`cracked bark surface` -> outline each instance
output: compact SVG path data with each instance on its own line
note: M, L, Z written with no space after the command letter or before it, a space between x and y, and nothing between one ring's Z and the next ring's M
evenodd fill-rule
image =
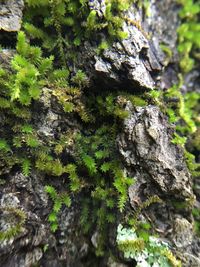
M21 26L22 12L23 12L24 2L23 0L1 0L0 3L0 30L6 31L9 32L16 32L20 30Z
M123 30L128 33L128 37L120 42L116 42L109 48L104 51L101 56L97 55L97 40L95 40L91 43L87 41L83 45L80 52L78 54L78 60L74 67L86 70L85 71L91 79L91 84L97 85L98 81L103 87L128 89L132 92L145 89L152 89L156 86L168 88L173 76L170 72L171 78L170 80L160 78L163 69L165 74L166 57L160 47L161 42L165 42L173 51L173 59L171 59L171 63L178 58L175 48L177 36L176 35L176 29L178 25L178 10L174 1L168 0L163 7L162 0L159 4L157 1L150 1L150 16L145 18L145 14L134 5L126 12L124 12L124 17L125 21L123 26ZM89 9L97 11L100 17L105 13L105 0L102 1L91 1L92 3ZM105 40L107 37L102 33L100 37Z
M136 178L136 183L129 188L129 197L131 206L135 209L144 201L149 197L153 195L157 195L164 201L155 208L151 208L147 209L148 216L152 219L153 224L160 235L169 240L173 247L175 252L182 260L185 266L199 266L199 249L196 248L196 244L200 240L194 236L193 227L193 222L191 214L191 203L195 198L192 187L192 179L185 162L182 148L172 143L173 129L166 118L157 106L133 107L129 101L125 109L129 111L129 117L125 119L121 131L122 133L118 136L117 145L131 176ZM184 200L188 201L188 205L179 212L172 205L173 200ZM196 251L194 256L192 251Z
M192 186L192 178L186 166L182 148L171 143L174 130L157 106L134 107L128 102L125 109L129 112L129 117L124 120L117 142L118 149L124 163L124 168L136 179L136 183L129 188L129 195L130 205L134 209L151 195L157 195L164 201L154 206L150 206L140 218L144 219L147 214L155 228L163 238L169 241L175 252L182 260L185 267L200 267L200 241L193 235L193 222L190 204L181 211L175 209L171 200L177 200L181 201L187 199L189 204L194 197ZM102 87L115 90L120 89L128 90L132 92L150 90L157 86L160 90L168 88L176 81L176 65L177 61L176 42L176 28L178 24L178 9L173 0L162 1L150 0L150 17L145 17L143 13L134 6L125 14L124 30L129 33L129 37L121 42L116 42L100 55L96 53L97 42L85 42L78 53L78 59L73 68L78 69L83 69L88 75L92 89ZM49 199L43 188L49 179L33 170L28 178L18 171L8 169L2 172L6 177L6 183L0 185L1 190L0 201L1 214L0 219L0 230L9 229L17 218L3 211L3 207L8 206L21 209L26 213L26 221L23 232L18 234L14 239L0 243L0 266L5 267L29 267L38 264L43 267L85 267L90 256L91 247L95 245L95 232L92 237L77 236L76 229L77 222L80 218L80 196L75 197L71 209L65 208L59 218L60 230L55 236L50 230L47 218L51 208ZM67 117L49 94L48 89L44 88L39 106L33 107L34 122L39 134L44 138L53 138L61 133L70 129L77 131L81 128L75 118ZM16 31L20 29L23 6L23 0L15 1L9 0L4 2L0 1L0 28L4 31ZM120 261L125 260L119 257L116 263L112 258L97 260L92 266L124 267L129 265ZM90 9L96 9L100 17L105 11L105 1L90 1ZM160 48L160 43L164 41L173 50L173 57L167 63L165 55ZM0 52L0 62L6 68L14 52L10 50ZM116 246L113 230L111 228L110 247ZM61 189L66 185L63 180L56 180L55 185ZM65 151L67 155L73 156L73 148L72 151ZM136 20L140 22L141 28L135 25ZM4 162L0 162L3 170ZM106 39L105 33L101 34Z
M166 117L160 112L159 108L155 106L139 107L134 108L129 101L126 107L130 114L129 118L124 120L124 124L122 129L122 133L119 138L118 142L119 150L127 165L130 166L137 171L142 180L142 174L140 170L149 176L149 180L154 182L159 188L163 194L171 195L175 195L178 198L190 198L194 197L192 190L191 176L187 168L181 148L171 142L173 137L173 129L169 124Z

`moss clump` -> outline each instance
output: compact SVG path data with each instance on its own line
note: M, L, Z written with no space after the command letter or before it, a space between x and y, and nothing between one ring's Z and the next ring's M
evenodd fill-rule
M49 221L51 225L51 229L54 233L58 228L58 213L59 213L61 209L63 204L67 206L68 207L70 207L71 203L71 200L67 192L60 193L58 194L53 186L46 186L45 189L46 192L48 193L54 204L53 203L53 208L51 212L48 217L48 221Z
M11 225L7 230L3 231L0 231L0 240L2 241L13 238L19 234L23 231L23 225L25 224L26 218L26 214L23 210L17 209L19 208L10 207L6 206L8 207L2 207L0 208L0 212L6 213L10 215L13 221L11 223L12 227ZM16 224L15 221L15 220L17 220Z
M192 0L178 0L178 3L180 3L182 8L181 9L179 15L182 21L182 23L178 29L178 35L179 39L178 50L180 54L181 59L180 60L180 65L181 69L184 73L188 72L192 70L195 64L195 59L199 60L199 55L198 51L200 47L199 38L200 40L200 24L198 19L199 17L200 11L200 7L198 1L196 2Z
M54 157L54 148L50 140L46 140L46 145L40 137L36 128L32 123L33 117L33 103L38 101L42 93L43 87L52 88L51 95L56 97L58 102L61 104L65 112L78 112L83 121L88 121L88 116L83 103L81 101L81 90L69 85L67 80L69 73L67 69L57 69L53 67L53 63L54 57L52 56L46 58L42 56L42 52L41 48L29 44L24 32L19 32L17 44L16 48L17 52L11 62L11 69L8 71L1 69L0 74L0 82L1 92L0 101L2 113L5 118L2 124L6 129L0 140L0 155L3 163L5 161L5 168L19 163L22 167L24 175L29 175L31 168L35 167L42 171L58 176L65 172L64 167L58 158Z
M68 188L60 191L48 184L45 189L54 204L48 218L52 231L57 231L59 224L59 215L63 206L70 207L72 196L82 192L89 197L84 197L80 221L85 233L87 233L95 226L99 233L98 243L96 254L101 255L105 253L108 227L115 223L115 214L119 212L124 212L128 198L127 189L134 181L133 177L128 177L121 163L115 146L115 142L121 120L129 115L124 107L129 99L135 106L144 106L149 102L159 105L165 102L160 99L168 98L169 102L167 112L171 121L177 123L177 131L181 136L176 135L173 142L184 145L185 139L184 135L195 131L197 126L193 120L196 115L191 112L198 101L198 97L193 93L183 99L179 86L169 89L166 93L162 94L155 90L151 94L151 99L119 92L115 94L106 92L96 95L91 93L86 100L83 100L84 88L88 86L87 76L80 69L73 78L70 72L70 67L74 61L76 49L86 40L95 39L100 31L106 32L108 40L98 39L99 52L107 48L115 40L120 40L127 37L127 33L123 32L122 28L125 18L123 12L129 8L131 4L143 1L130 1L110 0L106 1L105 10L101 16L93 9L89 7L89 1L83 0L54 0L26 0L26 8L23 26L24 32L18 33L17 52L11 63L11 71L0 70L0 107L6 119L1 125L6 129L0 140L0 158L6 170L21 165L24 175L28 176L32 168L51 176L64 177ZM70 113L76 114L84 126L83 132L75 135L73 131L63 132L57 137L52 140L42 140L38 133L38 129L33 124L34 103L38 102L44 87L50 89L51 94L58 102L66 117ZM191 57L199 56L194 52L198 46L194 38L188 38L183 27L179 29L180 41L179 51L185 55L180 66L187 72L193 64ZM120 245L125 249L136 246L142 250L149 237L141 231L138 240ZM75 158L66 161L63 155L64 151L76 142ZM135 222L141 210L159 199L152 197L139 208L134 217ZM159 259L162 253L164 258L175 262L173 256L167 251L162 250L158 252ZM183 17L189 25L185 28L196 33L196 26L188 21L191 17L186 18L183 11ZM12 233L2 233L3 238L7 238L14 233L12 229ZM128 21L136 26L142 31L140 23ZM193 159L191 155L187 154L189 165ZM172 101L175 96L178 104L174 107ZM23 224L25 220L21 220L19 227ZM189 11L195 13L196 18L197 11ZM144 5L148 6L146 0ZM165 51L170 53L165 47Z
M146 240L139 236L137 232L134 228L125 228L121 225L118 225L117 234L117 243L120 250L124 253L124 257L130 259L135 259L137 264L136 267L148 266L152 266L152 264L157 264L158 266L175 267L181 267L181 261L177 260L170 250L168 244L159 240L158 238L151 236Z

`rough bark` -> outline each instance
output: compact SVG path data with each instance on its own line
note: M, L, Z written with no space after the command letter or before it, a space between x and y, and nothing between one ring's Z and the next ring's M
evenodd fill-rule
M136 178L136 183L129 188L129 197L131 206L135 208L149 197L153 195L158 195L163 201L161 205L158 205L156 209L149 208L148 214L151 219L154 226L161 236L170 240L174 247L175 253L179 254L186 266L199 266L200 263L198 257L195 258L192 251L196 251L196 238L193 232L190 201L195 198L192 188L192 181L191 176L186 166L182 149L176 145L171 144L173 129L169 124L168 120L156 106L152 106L133 108L132 104L128 102L126 109L130 111L130 116L124 122L121 133L118 138L118 144L119 150L131 175ZM185 198L188 202L188 206L178 211L172 206L172 200L184 200Z
M1 1L0 4L0 30L3 30L9 32L15 32L20 30L21 26L22 11L23 11L24 4L23 0L16 0L18 1L12 0L8 0L4 1Z
M173 128L158 107L149 105L145 107L133 107L128 101L126 108L130 115L124 121L119 135L116 141L118 149L124 163L124 167L130 175L136 178L136 183L129 188L129 201L133 209L152 195L158 195L164 202L150 207L146 212L158 233L171 244L175 253L183 260L184 266L193 267L200 266L200 242L193 234L193 222L190 204L184 210L178 211L173 207L171 200L177 200L181 201L187 199L189 204L194 197L192 186L192 178L186 166L182 149L178 146L171 143ZM95 245L95 230L91 240L82 236L77 236L76 228L80 213L79 207L81 198L76 196L70 209L64 208L59 219L60 229L56 235L51 232L48 224L47 217L51 209L48 197L44 190L44 186L49 179L34 170L28 178L18 171L8 169L2 172L6 177L6 183L1 186L0 206L1 210L0 223L0 230L7 230L19 220L4 207L20 209L26 213L26 220L22 232L9 241L5 241L0 244L0 266L5 267L30 267L39 262L39 266L52 267L104 266L115 267L129 266L124 263L114 262L111 258L93 262L94 255L90 253L90 247ZM135 92L153 89L156 85L161 91L171 86L176 80L177 53L176 48L176 28L178 24L178 9L173 0L161 1L151 0L150 5L151 13L150 17L145 17L143 13L134 6L125 14L124 30L129 32L129 37L121 42L116 42L101 55L96 54L97 46L95 40L91 42L85 42L78 53L78 60L75 64L75 68L85 70L90 80L90 86L97 89L104 87L114 90L123 89ZM81 127L75 118L66 118L52 96L45 87L39 105L34 107L33 111L35 119L34 123L43 138L53 138L63 131L71 130L75 131ZM0 28L4 31L16 31L20 29L23 6L23 1L10 1L0 2ZM173 56L169 63L159 46L163 41L173 50ZM6 50L0 53L0 63L6 68L12 56L12 51ZM90 9L96 9L100 16L104 9L104 1L94 1ZM55 181L56 186L62 189L65 184L64 180ZM111 233L110 246L115 247L112 228ZM67 155L73 155L72 151L66 151ZM137 26L135 21L141 21Z
M168 0L164 6L156 1L150 1L151 9L150 16L144 20L144 13L135 6L132 7L129 11L124 14L125 22L123 28L124 31L129 33L129 37L119 42L115 42L112 47L105 50L101 56L96 55L97 46L96 42L91 43L85 42L78 57L78 62L75 66L78 68L83 68L91 79L91 83L96 81L101 82L101 86L112 88L117 88L130 89L132 92L144 89L152 89L159 83L162 70L166 71L164 67L166 65L165 56L159 45L164 42L173 50L174 59L178 56L175 47L177 37L176 34L176 29L178 25L178 10L176 4L172 1ZM100 2L96 1L91 7L91 10L100 10L104 12L103 8L97 4ZM162 87L168 87L169 81L166 81L166 79L161 79ZM104 34L103 39L107 38ZM101 4L105 1L101 1Z

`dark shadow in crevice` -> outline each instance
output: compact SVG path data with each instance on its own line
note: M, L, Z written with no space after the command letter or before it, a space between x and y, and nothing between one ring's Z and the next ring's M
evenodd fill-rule
M0 46L3 48L15 49L16 47L17 37L17 33L15 32L8 32L1 30L0 31Z
M127 75L127 71L125 69L123 70L118 71L117 76L120 77L120 81L116 81L113 79L106 77L102 73L102 76L98 75L98 78L96 75L92 81L91 87L90 90L86 90L85 94L92 92L96 94L97 95L101 95L102 93L109 92L111 93L120 91L123 92L134 94L141 94L145 92L151 90L145 87L142 87L140 83L136 81L132 81L128 79Z

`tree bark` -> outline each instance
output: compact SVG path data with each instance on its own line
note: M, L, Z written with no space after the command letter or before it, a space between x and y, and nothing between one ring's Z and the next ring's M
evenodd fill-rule
M183 266L193 267L200 266L200 241L193 231L193 223L192 208L190 204L195 198L192 187L193 183L191 175L186 165L183 150L180 146L171 143L173 136L174 128L157 105L148 105L144 107L135 107L128 101L125 106L125 110L129 111L129 115L123 122L116 141L117 148L125 169L129 176L134 177L136 182L130 186L128 192L130 207L134 210L152 196L157 195L163 201L155 205L151 205L141 212L140 218L148 217L154 228L163 240L167 240L171 244L172 250L182 261ZM23 226L23 231L10 240L2 241L0 245L0 266L5 267L28 267L32 266L59 267L99 266L120 267L131 266L116 249L116 228L123 216L119 214L115 229L109 229L109 242L108 246L116 256L115 261L111 258L96 257L93 251L98 233L95 229L88 236L77 234L77 225L80 218L80 205L84 195L76 195L70 208L64 207L59 217L59 231L55 234L51 232L47 218L51 210L50 201L44 187L50 178L33 169L28 177L24 176L18 169L12 168L4 170L4 162L0 162L2 169L1 174L6 182L0 185L1 189L0 208L0 231L6 231L20 220L7 207L23 210L26 214L26 220ZM97 40L85 41L77 52L78 58L73 67L75 71L81 68L87 75L90 89L96 91L125 91L133 93L149 92L155 87L164 91L178 81L178 54L176 49L177 39L176 31L180 22L178 16L179 7L173 0L157 1L151 0L149 17L137 5L133 5L124 15L124 21L123 30L129 33L129 37L119 42L114 42L111 47L99 54L97 52ZM85 127L74 117L67 117L60 108L48 88L44 88L40 100L33 108L34 124L44 141L47 138L53 141L56 135L68 131L75 132ZM0 1L0 23L1 33L10 38L14 38L12 33L20 30L24 1L9 1ZM10 49L5 49L0 52L0 63L5 68L9 68L9 63L14 51ZM91 10L96 10L100 16L104 9L104 1L96 0L90 6ZM168 58L160 47L163 42L172 50L172 57ZM185 201L189 204L179 211L174 207L173 201ZM65 183L57 178L54 182L56 188L61 190ZM69 157L73 157L73 149L65 152ZM108 36L102 31L101 36L106 40Z

